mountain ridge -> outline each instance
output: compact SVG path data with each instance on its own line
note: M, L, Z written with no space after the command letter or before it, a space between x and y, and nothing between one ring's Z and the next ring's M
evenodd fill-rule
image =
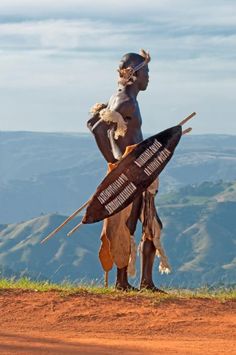
M154 271L154 278L157 284L179 287L197 287L207 285L217 285L221 284L232 285L236 284L236 245L235 240L236 222L235 215L236 205L235 196L236 182L226 184L222 181L221 186L222 193L229 191L231 195L224 194L225 200L219 202L216 198L219 188L219 183L214 185L211 181L209 185L216 193L206 197L204 201L189 205L188 201L182 205L166 204L168 197L163 197L164 204L159 200L158 209L159 215L164 225L162 240L174 271L169 275L161 275L157 273L157 264ZM80 231L70 238L66 238L66 233L82 219L78 216L67 226L44 245L39 244L41 240L56 227L64 221L66 217L59 214L51 214L38 217L18 224L2 225L0 229L0 264L4 266L2 270L2 275L8 274L3 269L15 271L16 275L27 275L37 279L48 279L54 282L72 281L77 283L83 280L87 282L102 282L103 272L98 259L98 252L100 243L101 223L92 224L83 226ZM199 185L192 188L192 195L200 197L204 187ZM191 195L186 195L186 191L191 191L189 188L183 189L178 194L178 198L186 198L191 199ZM141 234L140 224L135 235L138 244ZM113 270L110 277L114 280L115 270ZM134 283L138 283L137 277ZM137 266L139 271L139 262Z
M106 174L106 163L98 149L92 135L75 133L56 133L0 132L0 168L2 172L0 176L0 223L12 223L31 218L42 213L52 213L56 211L62 214L67 214L76 209L86 201ZM176 190L182 186L189 184L200 183L206 180L215 181L219 180L232 181L236 179L236 136L220 135L207 136L195 135L182 138L171 160L160 176L160 185L159 192L160 196L172 190Z

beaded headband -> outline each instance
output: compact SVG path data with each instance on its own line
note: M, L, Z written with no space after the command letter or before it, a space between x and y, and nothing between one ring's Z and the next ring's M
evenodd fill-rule
M140 54L144 59L145 60L133 68L130 66L127 68L122 69L118 69L119 74L119 78L118 83L123 85L124 86L130 85L133 84L136 79L136 78L134 75L134 73L149 63L151 59L151 58L148 51L147 53L145 50L141 49Z

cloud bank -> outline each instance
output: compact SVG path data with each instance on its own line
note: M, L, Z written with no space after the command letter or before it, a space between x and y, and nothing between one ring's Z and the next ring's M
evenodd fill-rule
M233 93L236 88L235 80L236 34L236 14L234 1L197 1L191 0L161 1L112 1L77 1L40 1L42 2L2 0L0 4L0 60L1 76L0 89L3 100L1 107L1 129L56 131L86 131L85 123L89 108L94 102L107 100L116 88L116 69L120 57L126 52L137 51L142 47L150 50L152 57L150 65L150 86L147 92L140 94L140 104L143 114L145 132L149 130L151 125L155 131L165 128L166 122L173 124L185 115L194 110L199 111L199 120L195 125L195 133L236 133L236 129L233 118L235 114ZM227 116L227 121L221 120Z

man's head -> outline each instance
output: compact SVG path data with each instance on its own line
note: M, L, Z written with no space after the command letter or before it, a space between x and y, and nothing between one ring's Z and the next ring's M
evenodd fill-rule
M121 60L118 71L120 76L119 83L125 86L134 84L138 86L139 90L146 90L148 84L149 78L149 74L148 64L150 60L149 54L143 50L141 50L140 54L134 53L129 53L124 55Z

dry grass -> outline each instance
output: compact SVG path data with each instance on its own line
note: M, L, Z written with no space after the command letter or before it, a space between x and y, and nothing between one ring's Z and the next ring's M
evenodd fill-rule
M53 283L46 281L34 281L27 278L22 278L18 280L2 278L0 281L0 290L18 290L40 292L56 291L64 295L68 295L84 293L99 295L109 295L112 297L144 297L146 298L163 300L168 299L183 299L200 298L217 299L223 302L229 300L236 300L236 287L230 287L228 288L222 287L212 289L207 287L192 290L184 289L164 289L168 294L161 294L146 290L125 292L119 291L112 287L106 288L101 286L84 284L86 285L78 285L66 283L60 284Z

